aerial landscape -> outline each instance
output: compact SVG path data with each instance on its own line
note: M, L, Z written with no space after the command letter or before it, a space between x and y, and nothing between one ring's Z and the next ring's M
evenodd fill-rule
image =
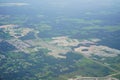
M0 80L120 80L120 4L120 0L62 0L7 0L0 0Z

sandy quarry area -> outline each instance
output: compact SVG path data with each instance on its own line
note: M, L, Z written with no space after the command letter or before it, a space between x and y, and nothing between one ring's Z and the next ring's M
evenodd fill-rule
M29 28L15 28L19 26L18 25L10 24L8 25L4 25L0 26L0 28L4 29L4 31L9 33L10 35L16 38L22 37L26 35L31 31L33 30Z
M62 36L60 37L55 37L51 38L53 39L51 43L54 44L56 44L58 46L65 46L63 47L72 46L77 46L79 43L80 42L76 39L71 39L66 36Z
M110 47L99 45L101 46L91 45L89 46L91 47L81 46L79 47L74 49L75 52L78 52L83 54L84 55L89 56L87 57L94 55L100 56L103 57L114 57L118 55L119 53L120 55L120 51L115 49L109 48Z

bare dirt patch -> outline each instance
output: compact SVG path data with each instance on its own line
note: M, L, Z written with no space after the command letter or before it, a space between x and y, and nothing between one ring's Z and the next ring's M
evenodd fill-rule
M100 45L102 46L90 45L90 47L82 46L79 47L74 49L75 52L78 52L83 54L84 55L88 56L88 57L93 55L93 54L98 56L105 57L114 57L118 55L119 53L120 55L120 51L115 49L110 48L106 46L104 46Z
M55 44L58 46L66 46L64 47L73 46L77 46L79 43L80 42L76 39L71 39L66 36L60 36L62 37L57 37L51 38L54 40L50 43Z

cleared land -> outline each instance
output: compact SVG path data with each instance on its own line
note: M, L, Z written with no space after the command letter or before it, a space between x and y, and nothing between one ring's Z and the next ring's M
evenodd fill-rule
M66 36L62 36L54 37L47 41L46 41L42 39L37 36L37 33L40 33L32 29L28 28L20 28L16 29L17 26L15 25L2 25L4 26L0 26L1 29L4 29L5 32L9 32L10 35L14 37L15 38L9 39L11 40L6 40L7 42L11 44L17 48L18 49L14 51L20 52L23 51L21 52L28 53L33 53L38 51L43 48L47 49L49 50L48 55L52 56L56 58L66 58L65 54L67 54L69 52L76 52L83 55L85 57L89 59L94 61L94 62L99 64L103 66L108 68L113 71L116 72L116 73L109 75L106 77L82 77L72 79L74 78L68 79L70 80L117 80L119 79L112 78L112 76L117 74L120 72L116 70L108 65L102 63L92 59L91 56L96 55L96 56L105 57L115 57L119 55L120 54L120 50L115 49L105 46L101 45L97 45L97 42L101 40L99 39L82 40L72 39ZM36 39L30 40L24 40L24 41L19 39L19 37L21 37L26 35L30 32L33 32L35 37L36 37ZM4 58L4 56L0 56L2 58ZM0 40L1 42L2 40L2 39ZM73 46L73 50L72 48Z

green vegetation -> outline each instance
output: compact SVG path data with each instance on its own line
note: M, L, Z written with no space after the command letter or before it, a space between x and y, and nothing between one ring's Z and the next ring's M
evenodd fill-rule
M101 29L113 32L119 30L120 30L120 27L118 26L102 26L94 25L96 26L92 25L94 26L90 26L82 28L84 30L97 30Z
M5 30L1 29L0 30L0 39L10 39L11 37L9 33L3 31Z
M100 65L93 62L92 61L85 58L81 55L75 53L71 53L71 52L66 55L68 57L65 59L57 59L53 57L49 56L45 53L49 52L45 49L41 49L39 52L30 54L28 55L21 52L22 53L10 53L6 54L6 58L2 59L1 62L2 65L0 66L1 78L8 80L9 79L13 79L13 78L18 80L23 79L34 79L32 80L38 79L47 80L45 79L51 80L55 78L56 77L61 79L61 76L63 79L61 80L63 80L67 77L68 78L70 74L72 78L73 77L76 75L91 76L103 76L111 73L112 71ZM31 77L27 77L26 75L32 75ZM16 77L12 77L14 76L15 73L16 75ZM9 77L8 75L9 73ZM5 62L7 63L4 63Z
M25 15L18 15L20 16L16 15L12 16L8 15L1 15L0 18L0 25L5 25L9 24L7 25L12 24L21 25L25 23L26 21L27 23L28 17Z
M120 74L116 74L118 75L112 76L120 80Z
M106 58L105 60L101 61L110 65L110 66L119 71L120 71L120 66L119 68L120 64L119 61L120 63L120 55L112 58Z

